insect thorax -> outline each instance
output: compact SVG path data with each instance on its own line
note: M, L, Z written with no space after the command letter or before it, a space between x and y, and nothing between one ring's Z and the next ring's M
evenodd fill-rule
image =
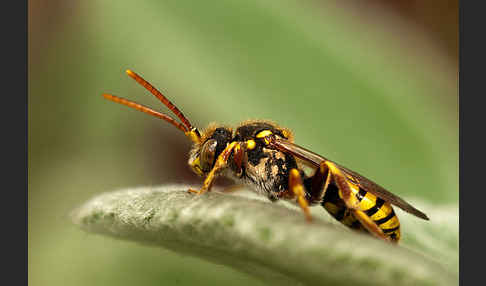
M253 140L255 143L253 147L246 150L242 166L242 172L240 176L235 176L236 168L233 163L229 165L233 172L232 177L250 186L258 192L268 196L271 200L276 200L279 193L288 189L288 178L290 169L297 168L297 164L293 156L272 148L265 144L263 138L256 138L260 132L267 130L271 131L275 136L288 139L290 134L288 131L268 122L250 121L242 124L237 128L233 140L245 145L248 140Z

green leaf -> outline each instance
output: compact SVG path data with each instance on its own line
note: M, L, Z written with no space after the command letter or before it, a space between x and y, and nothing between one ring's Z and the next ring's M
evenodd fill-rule
M157 246L229 266L259 278L270 284L284 284L295 285L296 281L304 284L349 285L456 285L458 281L457 268L457 237L455 216L450 217L451 211L420 204L431 218L429 222L423 221L404 213L399 213L404 231L403 242L397 246L347 229L335 222L319 207L313 208L315 219L314 223L307 223L302 213L293 206L284 202L270 203L265 198L253 196L244 191L233 194L223 194L216 191L197 196L187 192L188 186L174 185L159 187L143 187L102 194L95 197L73 212L73 221L86 231Z

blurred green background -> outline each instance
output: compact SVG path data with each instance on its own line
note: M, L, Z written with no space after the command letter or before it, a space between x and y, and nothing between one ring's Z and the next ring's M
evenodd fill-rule
M119 188L174 183L200 183L200 179L191 173L186 164L190 144L183 134L165 122L103 99L101 93L108 92L146 104L158 110L166 111L162 104L124 73L128 67L139 73L169 97L201 129L212 121L235 125L245 119L271 119L293 130L298 143L365 175L410 201L416 199L438 204L458 204L458 110L457 1L431 1L427 5L416 1L397 1L394 5L382 1L337 3L328 1L33 1L29 3L29 130L28 261L30 285L224 285L263 285L260 281L232 269L159 249L85 233L72 224L69 217L70 211L94 195Z

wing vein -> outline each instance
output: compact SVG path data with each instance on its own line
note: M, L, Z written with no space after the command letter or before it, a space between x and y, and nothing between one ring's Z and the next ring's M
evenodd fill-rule
M372 181L361 175L326 158L300 146L283 139L274 138L271 142L272 146L280 150L291 154L307 163L316 167L320 166L320 162L327 161L331 162L334 164L343 172L352 178L358 183L360 187L390 203L397 206L405 211L425 220L429 220L426 214L417 209L398 196L394 194Z

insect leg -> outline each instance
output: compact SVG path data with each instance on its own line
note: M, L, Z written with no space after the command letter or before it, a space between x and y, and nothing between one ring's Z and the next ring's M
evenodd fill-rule
M188 191L199 195L205 193L206 191L210 191L210 189L219 172L223 169L227 167L229 158L234 149L239 146L239 142L232 142L223 150L216 160L214 166L208 174L205 179L203 185L200 190L196 190L190 189Z
M290 170L289 177L289 189L293 197L297 197L297 201L300 206L304 212L305 215L307 220L310 221L312 220L312 216L311 216L309 208L309 204L306 198L306 194L304 186L302 181L301 176L298 170L294 168Z
M325 162L321 162L319 168L315 171L314 175L307 180L311 180L308 185L306 181L306 186L308 187L307 198L310 204L320 203L322 200L329 185L331 177L330 175L330 171L328 167Z
M340 195L347 207L351 210L355 217L362 225L370 233L384 240L389 241L389 239L372 219L364 212L358 207L360 202L357 197L353 193L350 184L348 180L344 175L332 162L326 161L327 166L328 166L332 176L335 183L339 189Z
M364 212L360 210L352 210L353 213L355 217L362 225L362 226L372 234L384 240L388 241L392 241L391 239L384 234L382 229L380 229L376 223Z

